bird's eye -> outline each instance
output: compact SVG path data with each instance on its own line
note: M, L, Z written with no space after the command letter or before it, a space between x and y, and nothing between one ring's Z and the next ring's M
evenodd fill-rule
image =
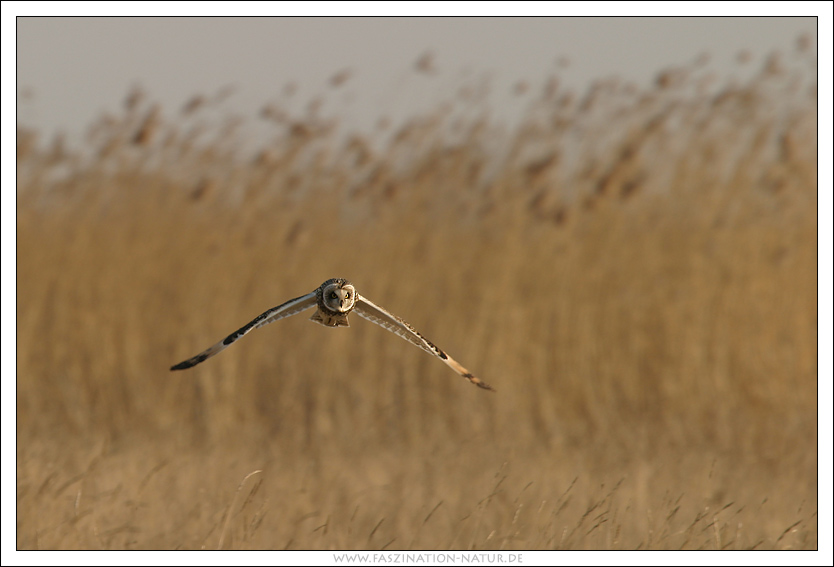
M331 298L334 299L338 298L337 297L337 294L334 292L331 293Z

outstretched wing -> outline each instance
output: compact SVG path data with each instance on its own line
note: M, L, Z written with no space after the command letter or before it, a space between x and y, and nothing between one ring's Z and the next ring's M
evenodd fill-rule
M422 335L408 323L400 318L390 313L357 293L355 306L353 312L366 319L381 326L429 353L439 358L459 374L474 384L482 388L494 391L490 386L476 377L465 368Z
M221 341L199 354L172 367L171 370L180 370L192 367L219 353L246 334L254 329L298 313L316 305L316 291L286 302L265 312Z

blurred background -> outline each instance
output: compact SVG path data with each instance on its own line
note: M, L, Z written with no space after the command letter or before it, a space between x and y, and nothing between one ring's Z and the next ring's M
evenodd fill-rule
M814 18L169 19L18 18L17 97L17 548L27 549L814 549L817 545L817 42ZM275 305L308 292L330 277L347 277L367 297L398 314L498 391L477 390L435 359L365 320L330 331L296 316L258 330L215 358L183 373L168 370Z

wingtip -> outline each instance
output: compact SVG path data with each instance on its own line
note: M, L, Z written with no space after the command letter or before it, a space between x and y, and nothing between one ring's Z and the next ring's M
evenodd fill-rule
M476 377L472 374L467 372L468 373L463 374L463 377L470 381L470 382L483 389L490 390L488 391L496 392L496 390L488 384L482 381Z
M211 348L210 350L196 356L171 367L170 369L171 371L188 369L204 361L211 356Z

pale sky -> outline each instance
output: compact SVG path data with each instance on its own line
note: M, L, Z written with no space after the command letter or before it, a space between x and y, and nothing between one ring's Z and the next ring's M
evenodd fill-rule
M798 36L806 33L816 43L816 19L793 17L625 17L364 18L338 17L165 18L161 17L18 17L17 22L17 123L40 130L48 140L55 131L67 132L71 141L106 111L119 112L130 87L140 85L170 118L194 95L212 95L230 84L235 89L221 107L253 119L266 103L280 99L284 86L295 83L297 91L288 104L299 113L317 95L325 95L324 112L338 117L348 126L369 129L383 115L398 120L417 112L435 110L441 101L452 99L463 82L490 75L492 88L490 107L498 119L515 116L523 109L524 97L513 96L513 86L521 80L530 84L530 95L551 75L558 74L561 83L580 92L595 79L615 76L644 85L666 67L689 64L703 54L710 55L709 68L726 75L758 70L768 53L778 50L792 54ZM415 62L426 52L433 53L433 74L415 72ZM352 76L337 90L327 83L337 72L348 69ZM751 55L750 62L741 69L735 58L744 49ZM21 13L38 13L37 6ZM590 6L578 12L596 12Z

